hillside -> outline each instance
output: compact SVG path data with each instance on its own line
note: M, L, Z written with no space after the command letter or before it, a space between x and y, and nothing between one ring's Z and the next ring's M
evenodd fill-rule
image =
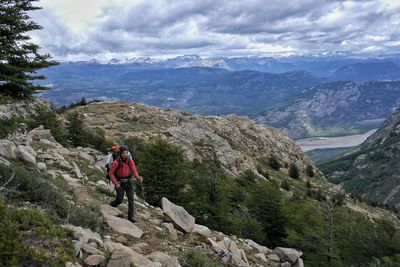
M399 175L398 173L399 166L400 118L400 110L397 110L385 121L380 129L371 136L362 144L354 150L332 160L321 164L321 168L331 182L342 184L347 191L355 194L364 199L384 205L390 206L393 209L400 210L400 204Z
M352 134L365 132L374 128L378 128L383 119L388 117L400 104L400 82L368 82L364 83L350 82L338 82L336 83L328 83L316 86L307 90L300 95L287 102L281 103L268 109L259 116L255 116L255 120L260 123L264 123L284 130L292 138L298 139L313 136L330 136Z
M400 80L400 67L392 62L388 61L377 61L379 62L358 63L345 66L337 70L328 80L335 81L355 81L362 82L371 81L394 80Z
M362 203L345 195L341 189L328 183L306 155L280 130L255 124L246 118L233 116L221 117L212 116L204 117L178 111L131 103L92 103L71 108L58 115L42 102L14 102L1 105L3 134L0 144L0 203L1 223L6 226L0 229L1 240L6 240L1 260L6 264L18 262L23 266L42 265L50 262L57 266L76 266L80 264L110 266L182 266L301 266L308 266L365 266L373 261L395 263L395 255L400 253L397 236L397 217L391 212ZM144 186L138 185L136 204L138 223L132 224L126 220L126 203L116 210L107 204L113 197L113 188L108 185L102 172L104 153L98 150L111 142L110 138L116 142L129 144L140 172L144 177ZM196 230L182 230L182 224L168 214L166 206L158 207L162 197L166 197L174 203L185 208L184 223L197 222ZM75 141L85 142L83 146L73 145ZM296 249L281 249L275 247L291 247ZM65 135L60 134L60 127L65 130ZM39 122L49 129L38 127ZM356 249L363 244L365 250Z

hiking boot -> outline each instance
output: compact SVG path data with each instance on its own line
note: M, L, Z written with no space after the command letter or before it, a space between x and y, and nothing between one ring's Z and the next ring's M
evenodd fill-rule
M130 222L135 223L137 221L133 218L128 218L128 219Z

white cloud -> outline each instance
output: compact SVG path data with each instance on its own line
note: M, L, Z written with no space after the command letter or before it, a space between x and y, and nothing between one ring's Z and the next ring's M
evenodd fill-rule
M301 0L284 2L275 0L250 0L246 1L234 0L225 1L205 0L183 0L179 1L167 0L93 0L89 1L75 0L42 0L37 4L44 9L32 12L32 18L45 28L33 33L34 41L41 45L44 52L49 52L57 58L67 59L74 58L106 58L111 56L122 57L129 55L162 57L181 54L197 54L205 56L215 56L256 55L288 53L327 52L339 50L370 53L375 52L399 52L400 28L400 2L391 0L334 1L326 0Z

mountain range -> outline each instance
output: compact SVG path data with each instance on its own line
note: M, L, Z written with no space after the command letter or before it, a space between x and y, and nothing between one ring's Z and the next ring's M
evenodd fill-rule
M65 62L42 71L47 78L42 84L52 89L41 93L41 97L53 101L57 107L79 101L83 97L90 99L135 101L158 106L177 108L204 115L235 114L248 116L260 123L267 123L283 129L293 138L302 138L321 135L340 135L365 131L375 128L398 106L398 85L395 81L400 79L397 55L368 59L341 54L309 57L263 58L210 58L204 59L195 55L184 56L163 60L157 60L149 58L136 58L122 61L116 59L106 62L91 61L79 62ZM329 65L329 76L322 77L316 70L324 69L326 72ZM330 108L323 112L324 105ZM270 74L259 70L270 70Z

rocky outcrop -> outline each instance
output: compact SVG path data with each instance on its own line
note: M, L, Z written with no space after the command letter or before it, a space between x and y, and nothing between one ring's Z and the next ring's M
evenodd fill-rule
M299 168L303 170L309 165L314 166L313 162L307 156L283 131L263 125L256 124L246 117L241 117L232 115L226 116L198 116L185 112L148 106L140 104L115 102L117 103L92 103L86 106L73 109L85 115L84 122L91 126L103 128L108 136L116 138L134 136L147 140L159 136L180 147L190 161L195 158L204 159L216 156L226 171L233 175L237 175L247 169L251 169L256 173L259 158L274 156L284 163L296 163ZM324 177L315 166L316 176ZM105 121L111 122L105 125Z

